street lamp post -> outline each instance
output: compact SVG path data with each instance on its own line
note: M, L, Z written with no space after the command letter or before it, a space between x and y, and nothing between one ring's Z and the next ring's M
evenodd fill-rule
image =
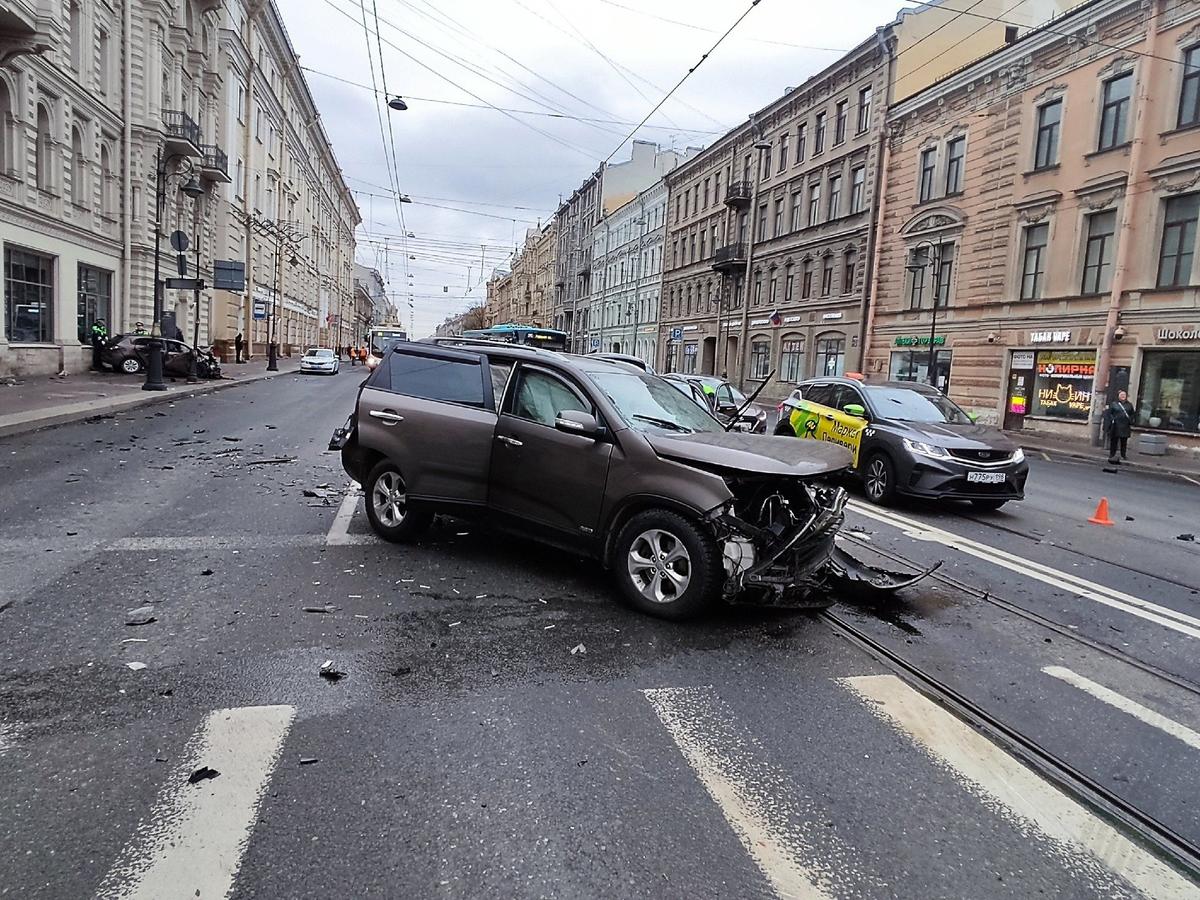
M156 155L156 179L154 239L153 292L153 321L148 350L146 377L141 389L148 391L162 391L168 388L163 380L162 339L163 293L160 274L161 222L166 199L167 168L177 159L188 160L183 154L170 154L164 159L160 145ZM188 181L181 187L182 191L194 200L203 194L204 190L196 178L194 167L189 160L187 169L171 174L175 177L188 177Z
M926 266L932 264L932 284L933 288L932 309L927 370L927 379L932 386L937 387L936 346L935 342L937 323L937 315L940 296L940 284L942 248L940 237L936 244L927 239L918 242L911 250L914 255L923 248L928 252L930 263L912 264L905 267L917 277L923 277Z

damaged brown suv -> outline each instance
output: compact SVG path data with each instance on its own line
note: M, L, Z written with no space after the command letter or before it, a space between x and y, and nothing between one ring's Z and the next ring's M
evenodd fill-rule
M690 616L721 600L804 606L825 606L841 580L890 589L901 583L860 565L832 545L843 518L844 490L827 478L850 465L849 452L837 445L726 431L717 420L662 379L621 362L496 343L440 340L397 345L364 382L346 427L336 431L330 447L341 450L344 469L363 486L369 523L380 536L395 543L416 539L438 514L485 519L498 526L601 561L612 572L626 601L644 612L674 620Z

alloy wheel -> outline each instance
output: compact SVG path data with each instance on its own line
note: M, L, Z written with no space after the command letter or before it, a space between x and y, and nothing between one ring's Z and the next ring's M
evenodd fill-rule
M627 559L628 572L637 590L648 600L655 603L668 603L679 599L686 591L691 581L692 569L691 557L682 541L672 533L661 529L650 529L637 536L630 546Z
M389 471L383 473L376 479L372 492L372 505L377 518L385 527L394 528L401 524L406 514L406 497L404 485L398 473Z
M121 370L128 374L137 374L141 368L139 361L133 357L128 357L121 361Z
M888 475L886 465L882 459L876 458L869 465L865 481L866 490L872 499L878 500L885 495L887 488L887 479Z

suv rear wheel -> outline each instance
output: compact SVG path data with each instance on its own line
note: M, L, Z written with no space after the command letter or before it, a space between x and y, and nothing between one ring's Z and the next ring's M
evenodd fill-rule
M696 615L714 603L719 591L723 570L721 556L715 541L689 520L669 510L649 510L636 514L622 529L614 545L613 569L622 594L631 605L640 611L660 618L679 620Z
M398 468L391 461L383 460L371 470L364 486L367 516L372 527L379 536L390 542L403 543L419 537L428 527L432 520L432 514L427 511L411 508L407 502L404 482Z

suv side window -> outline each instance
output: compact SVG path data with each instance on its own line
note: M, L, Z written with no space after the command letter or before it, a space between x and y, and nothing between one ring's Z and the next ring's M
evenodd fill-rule
M514 416L548 426L553 427L557 413L566 410L572 410L593 413L592 405L581 397L568 383L556 376L540 370L524 367L518 372L516 385L511 395L507 411Z
M803 400L816 404L824 406L830 406L833 398L833 390L835 386L827 384L819 384L808 387L802 387L801 390Z
M508 381L513 369L513 360L494 357L488 357L493 397L498 399L503 398Z
M485 407L485 397L480 358L455 359L392 351L386 358L386 380L373 381L372 386L409 396L476 407Z
M723 406L728 405L737 405L732 390L728 383L722 383L717 389L716 393L718 404Z

